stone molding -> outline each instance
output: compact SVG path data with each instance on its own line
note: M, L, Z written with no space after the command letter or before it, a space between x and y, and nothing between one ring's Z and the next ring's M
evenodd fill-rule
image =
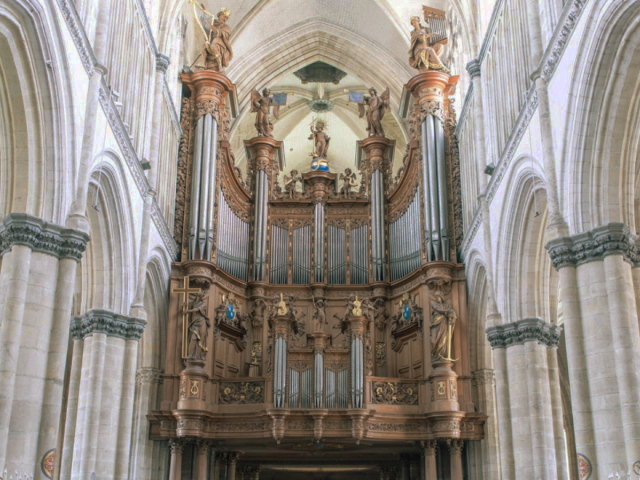
M146 323L144 319L120 315L108 310L95 309L87 312L83 315L78 317L74 317L71 324L71 333L75 339L83 339L96 333L103 333L108 336L121 338L127 340L139 340L143 334Z
M161 74L164 75L166 74L170 65L170 57L162 53L158 53L156 56L156 72Z
M161 383L163 371L160 369L152 367L142 367L137 369L136 376L136 380L138 385L145 384L159 384Z
M24 213L11 213L3 219L0 225L0 257L11 250L12 246L19 245L27 246L34 251L54 256L60 259L67 259L80 260L86 248L89 237L87 233L47 222L40 218Z
M472 80L477 77L481 75L481 65L480 61L476 58L477 59L473 59L467 63L466 68L467 72L469 73L470 77Z
M480 369L472 372L472 377L471 382L473 386L486 385L495 385L495 370L491 369Z
M522 345L531 341L535 341L548 347L556 347L559 341L562 329L561 327L544 322L542 319L533 317L506 324L486 328L487 337L492 349L505 348L516 345Z
M615 222L597 227L587 232L582 233L567 237L560 237L549 241L545 247L549 254L552 263L556 270L569 266L578 266L583 264L602 260L609 255L623 255L624 260L634 265L638 264L640 260L638 253L637 238L633 235L628 227L622 223Z

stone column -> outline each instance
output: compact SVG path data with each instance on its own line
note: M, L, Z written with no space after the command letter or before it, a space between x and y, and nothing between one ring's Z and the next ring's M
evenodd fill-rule
M572 442L571 436L567 434L567 440L565 444L565 438L560 380L559 377L558 350L557 346L551 345L547 350L547 360L551 401L554 440L557 470L556 475L558 480L569 480L569 468L567 464L567 450L566 445Z
M432 440L420 442L423 449L422 453L424 458L424 472L425 480L437 479L437 461L436 457L437 441Z
M481 369L472 372L472 385L476 387L478 391L478 410L489 416L484 426L484 438L480 443L480 447L482 459L482 470L485 477L492 478L499 475L500 469L497 411L496 390L496 375L494 370L490 369Z
M567 349L571 383L575 434L577 450L588 458L597 474L602 478L615 471L627 471L640 455L640 440L635 427L640 421L640 387L638 379L640 336L630 262L634 263L637 255L629 228L619 223L612 223L581 234L552 240L547 246L553 265L559 272L563 306L567 335ZM610 439L607 443L599 441L600 437Z
M181 480L182 459L182 455L183 445L180 441L171 440L169 445L170 449L170 461L169 480Z
M154 409L161 372L158 368L147 367L138 368L137 375L137 392L135 402L134 424L133 431L133 453L132 457L133 463L132 470L134 473L134 478L148 478L148 469L151 462L150 456L153 450L153 443L149 438L149 424L146 414Z
M70 480L73 456L79 398L81 378L84 343L80 324L73 323L71 331L73 338L73 352L69 382L69 387L64 432L64 447L60 461L59 480Z
M463 480L462 457L462 451L464 444L463 440L454 439L448 442L450 457L451 480Z
M213 479L214 480L220 480L220 466L222 459L221 455L222 456L221 452L215 452L214 457Z
M497 344L495 346L492 344L494 360L496 368L497 417L499 430L500 460L503 480L515 480L515 461L511 420L511 412L509 386L509 377L507 367L507 359L506 350L503 345Z
M499 378L498 383L502 391L508 384L508 397L505 392L499 412L502 433L504 416L511 416L511 430L504 424L506 439L500 438L501 442L508 442L511 433L512 439L515 472L519 475L523 475L538 479L557 479L557 470L551 401L551 392L549 384L549 370L547 364L547 346L556 346L560 336L560 329L537 318L531 318L508 324L487 328L487 335L497 361L503 362L505 349L508 362L507 378Z
M142 334L142 329L133 330L126 336L125 343L122 389L120 400L120 408L118 422L118 434L116 450L116 479L121 478L125 478L129 475L132 444L134 402L135 394L137 365L137 361L139 341Z

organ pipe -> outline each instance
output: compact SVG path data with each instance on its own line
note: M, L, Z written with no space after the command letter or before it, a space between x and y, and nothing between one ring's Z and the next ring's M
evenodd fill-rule
M224 271L244 281L248 280L249 248L250 244L249 239L249 224L241 219L232 211L223 195L222 190L219 193L218 228L217 253L216 261L218 266Z
M217 123L214 117L207 114L200 117L196 123L194 139L194 153L192 165L192 171L191 200L189 216L189 259L210 259L213 248L213 192L215 192L215 185L217 158Z

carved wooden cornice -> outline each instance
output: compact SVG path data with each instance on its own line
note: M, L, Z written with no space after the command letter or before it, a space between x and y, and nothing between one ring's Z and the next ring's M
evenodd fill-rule
M486 328L487 337L492 349L501 348L507 348L516 345L522 345L531 341L536 341L541 344L551 347L557 346L560 338L562 328L560 326L547 323L539 318L528 318L515 322Z

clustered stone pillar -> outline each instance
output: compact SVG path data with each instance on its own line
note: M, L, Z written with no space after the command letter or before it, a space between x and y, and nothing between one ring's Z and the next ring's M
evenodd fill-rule
M553 381L554 372L548 367L548 349L552 348L554 353L560 337L560 327L543 322L540 318L530 318L511 323L487 328L487 335L497 361L506 362L508 367L502 370L498 382L499 388L498 409L501 419L501 447L508 442L512 442L514 469L518 476L522 475L534 478L554 480L566 477L566 459L558 465L556 451L556 437L563 434L554 430L557 426L553 418L551 385ZM506 415L511 421L511 425L502 422Z
M488 150L485 143L490 141L485 131L484 119L483 96L481 77L481 65L479 60L475 59L467 63L467 70L471 78L473 87L476 156L478 163L479 194L478 199L482 214L482 222L486 280L487 284L487 291L488 313L485 326L489 327L502 324L502 319L499 313L495 296L493 274L493 259L491 225L491 215L487 195L487 178L485 174ZM504 479L514 478L512 445L510 441L506 442L507 449L502 451L502 458L498 444L498 416L490 414L495 411L495 397L493 387L478 392L478 397L486 408L481 410L489 416L485 425L485 437L482 441L483 461L483 467L486 473L497 475L501 469ZM499 362L495 359L496 369L507 367L504 361ZM495 372L488 373L495 379ZM501 422L510 423L508 419ZM500 372L501 377L506 372ZM501 436L504 431L500 430Z
M640 332L632 266L638 263L637 251L632 234L624 224L612 223L570 237L559 237L546 244L553 264L559 273L559 282L565 327L568 363L577 451L589 459L598 478L606 478L611 472L628 472L640 457L640 432L637 427L640 421ZM598 441L606 437L607 442Z
M0 253L2 260L0 275L0 411L0 471L35 472L34 460L56 446L61 413L63 381L76 265L83 253L89 238L86 233L48 223L39 218L23 213L14 213L5 217L0 225Z
M75 318L71 327L75 346L82 346L78 355L74 354L71 370L74 375L70 380L70 400L67 405L67 427L70 433L64 432L67 439L62 457L60 479L85 479L95 472L97 479L118 478L128 475L130 444L132 429L133 406L138 342L144 330L145 320L115 314L105 310L91 310L81 317ZM101 418L117 419L115 426L102 423Z
M425 480L430 479L437 479L437 461L436 454L437 446L437 441L433 440L421 442L422 447L423 465L424 476Z

